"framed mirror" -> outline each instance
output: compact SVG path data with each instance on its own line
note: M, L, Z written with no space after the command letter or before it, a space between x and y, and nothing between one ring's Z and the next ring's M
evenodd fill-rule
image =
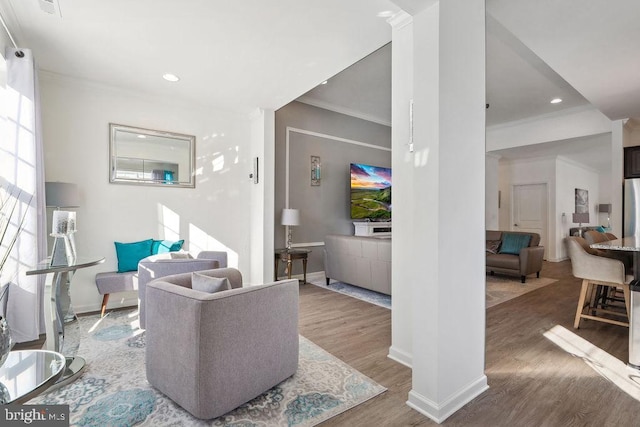
M139 128L110 123L110 182L126 184L154 185L195 188L195 136Z

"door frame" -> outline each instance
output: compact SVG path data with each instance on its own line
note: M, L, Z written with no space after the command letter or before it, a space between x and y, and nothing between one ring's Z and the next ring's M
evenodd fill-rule
M515 191L515 187L531 185L544 185L546 189L546 226L543 227L546 234L545 251L544 259L547 260L550 253L550 244L552 237L550 233L551 218L550 217L550 185L548 181L536 181L534 182L525 182L513 183L511 184L510 217L510 222L509 227L510 231L514 231L513 226L515 220L514 217ZM555 234L553 237L555 243Z

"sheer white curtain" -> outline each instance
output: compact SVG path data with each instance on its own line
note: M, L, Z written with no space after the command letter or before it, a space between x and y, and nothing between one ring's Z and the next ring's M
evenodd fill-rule
M9 284L5 315L15 341L22 342L37 339L44 332L43 295L43 276L26 276L25 272L34 268L37 263L46 257L46 221L44 197L44 173L37 77L34 59L30 50L7 48L5 52L7 83L3 94L4 114L4 133L0 139L0 184L2 200L13 204L11 209L6 209L10 226L4 236L9 236L19 230L18 236L14 243L8 237L2 240L2 254L11 247L8 258L2 268L1 285Z

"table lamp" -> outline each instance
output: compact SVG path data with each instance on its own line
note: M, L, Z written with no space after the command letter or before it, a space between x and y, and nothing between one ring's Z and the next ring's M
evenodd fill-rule
M292 235L292 231L291 226L297 226L300 224L299 219L299 209L293 209L285 208L282 212L281 224L287 227L287 250L291 250Z
M76 184L60 182L45 182L45 198L47 207L52 207L56 209L53 213L52 222L51 236L55 238L51 258L51 265L55 266L68 265L76 260L76 249L74 235L76 231L76 213L71 211L64 211L59 208L75 208L79 207L79 196L78 189Z
M582 227L582 223L588 223L589 221L589 213L573 213L572 220L573 223L575 223L579 224L579 234L581 238L583 236Z

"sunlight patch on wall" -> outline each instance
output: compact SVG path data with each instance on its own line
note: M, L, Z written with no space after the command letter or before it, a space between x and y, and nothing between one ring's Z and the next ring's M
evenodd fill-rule
M428 161L429 155L429 148L425 148L427 149L421 150L416 152L414 156L414 166L417 167L422 167L426 165Z
M175 212L164 205L159 203L158 206L158 230L160 238L168 240L180 240L180 216Z
M608 380L630 396L640 402L640 371L630 367L618 359L572 332L561 326L557 325L543 334L549 340L570 354L581 359L597 373Z
M224 167L225 159L223 154L220 154L212 160L213 170L213 172L217 172L221 171Z
M198 227L190 223L189 228L189 246L190 252L194 255L204 250L221 251L226 251L228 258L228 267L238 268L238 264L239 258L238 253L233 250Z

